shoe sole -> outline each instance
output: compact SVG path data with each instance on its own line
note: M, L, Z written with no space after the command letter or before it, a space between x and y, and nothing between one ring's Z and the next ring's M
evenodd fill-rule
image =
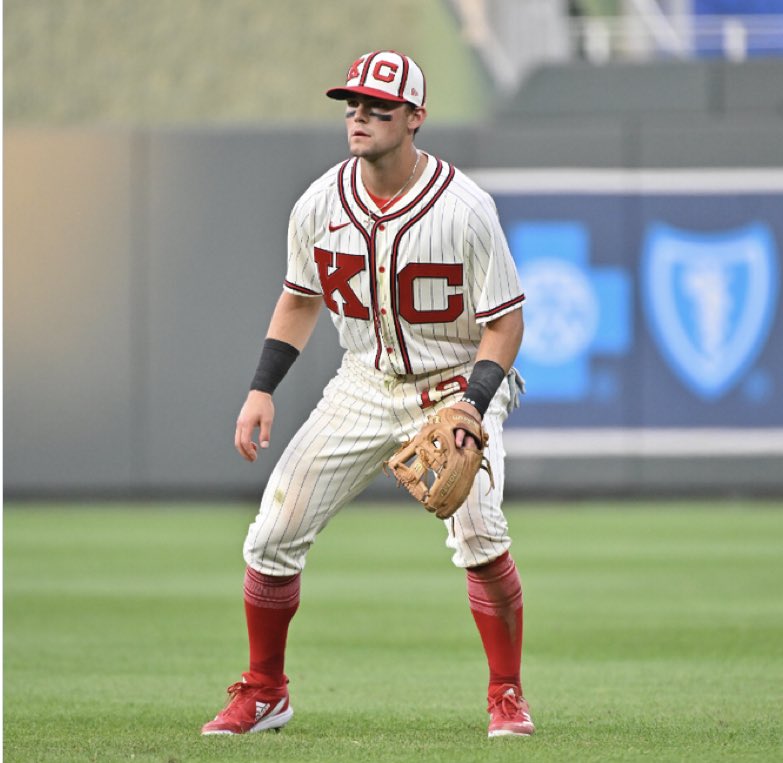
M497 730L488 733L488 738L500 737L505 736L510 736L529 737L533 735L533 732L524 733L507 730Z
M272 717L264 718L244 733L255 733L267 730L273 730L278 731L290 721L294 714L293 708L289 706L286 710ZM235 732L228 730L216 730L203 732L202 735L240 735Z

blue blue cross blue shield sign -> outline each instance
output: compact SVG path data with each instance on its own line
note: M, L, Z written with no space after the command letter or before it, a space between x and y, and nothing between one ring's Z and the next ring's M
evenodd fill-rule
M704 233L682 230L656 222L647 231L642 262L642 290L648 324L662 354L671 368L684 384L702 399L715 400L727 393L743 376L754 362L767 341L776 307L778 292L777 262L774 237L767 225L758 222L730 231Z

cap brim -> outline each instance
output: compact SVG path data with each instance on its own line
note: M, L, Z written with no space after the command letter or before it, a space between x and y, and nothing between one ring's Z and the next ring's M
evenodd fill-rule
M346 100L357 94L371 97L383 100L404 103L408 102L404 97L394 96L384 91L363 86L357 86L353 87L345 87L333 88L325 92L329 98L339 100Z

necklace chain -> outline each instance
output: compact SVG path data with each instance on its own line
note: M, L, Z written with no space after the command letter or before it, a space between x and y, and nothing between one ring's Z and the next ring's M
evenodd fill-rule
M417 150L417 157L412 172L398 191L392 195L384 205L377 208L382 215L388 207L400 196L414 177L418 167L421 156L421 152Z

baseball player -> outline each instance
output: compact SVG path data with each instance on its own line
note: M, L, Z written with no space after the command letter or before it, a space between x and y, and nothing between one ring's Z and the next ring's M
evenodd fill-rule
M249 669L228 689L229 699L223 710L201 730L203 734L238 734L282 727L293 717L284 665L288 627L299 605L300 579L308 549L329 520L376 476L390 456L444 406L452 406L479 420L490 437L486 451L495 483L481 470L466 501L444 525L454 565L466 570L469 606L479 631L489 666L489 736L529 736L535 731L520 681L522 638L522 590L501 505L503 493L502 424L517 402L519 377L512 367L523 335L522 304L525 298L491 198L451 164L415 148L414 136L426 119L424 74L412 59L395 51L375 51L359 57L348 70L346 85L328 90L328 97L343 101L350 157L318 178L297 201L290 216L287 271L281 295L273 313L255 377L236 424L235 447L251 463L269 443L274 414L273 392L309 339L324 304L337 329L345 356L314 410L286 448L270 478L244 544L244 598L249 640ZM476 440L458 428L456 447L477 447Z

